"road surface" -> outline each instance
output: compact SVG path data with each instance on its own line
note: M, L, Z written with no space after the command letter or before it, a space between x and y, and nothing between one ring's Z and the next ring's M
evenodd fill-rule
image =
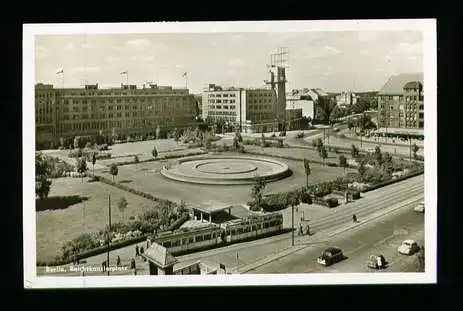
M352 221L352 214L355 213L360 221L377 212L400 206L404 202L424 197L424 176L420 175L397 183L362 194L362 199L346 204L334 209L330 215L318 219L312 214L309 207L305 213L305 217L309 220L312 236L308 237L296 237L296 244L303 243L307 240L320 239L325 235L333 232L346 224L350 226ZM233 245L225 247L178 257L179 262L183 265L201 260L212 265L222 264L235 268L249 264L278 253L291 246L291 233ZM120 256L122 265L127 265L134 254L134 245L111 251L110 256L111 265L115 263L116 256ZM98 266L106 259L107 254L101 254L86 259L86 264ZM37 267L38 275L78 275L78 273L46 272L44 267ZM146 264L139 259L136 260L140 275L147 271ZM122 274L125 272L117 272Z
M376 222L372 222L351 231L346 234L338 235L332 239L308 246L285 257L273 261L258 268L247 271L245 273L259 274L266 273L352 273L375 272L393 272L416 271L415 260L417 255L409 256L402 255L397 252L397 248L404 239L414 239L420 246L424 244L424 214L413 211L414 204L408 204L404 208L394 212ZM342 249L347 258L342 261L327 267L318 264L315 259L329 246L336 246ZM389 263L388 268L381 270L373 270L367 267L366 263L369 255L377 253L382 254Z

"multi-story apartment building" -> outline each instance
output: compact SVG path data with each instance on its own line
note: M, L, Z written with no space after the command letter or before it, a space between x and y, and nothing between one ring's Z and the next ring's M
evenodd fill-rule
M302 115L313 120L319 120L323 119L324 113L322 107L327 104L326 102L331 100L328 94L319 88L315 88L311 89L305 88L301 90L292 90L286 97L286 109L302 109Z
M277 96L275 90L263 88L256 89L232 88L225 88L212 84L208 88L204 90L202 97L202 115L203 119L210 119L214 120L221 119L234 125L243 132L261 132L278 130L277 110Z
M354 93L351 91L344 91L340 94L336 95L336 104L342 107L346 107L354 105L357 103L358 96Z
M46 85L38 83L35 88L36 142L38 146L56 145L61 138L72 138L76 136L97 135L105 136L130 135L154 135L158 126L163 130L185 127L194 124L197 113L197 108L194 95L189 94L188 89L177 89L167 86L148 85L148 87L138 88L134 85L123 85L119 88L100 89L97 85L87 85L83 88L55 88L51 85Z
M399 74L390 78L378 93L378 128L405 128L424 129L424 104L423 81L423 75L420 73L410 73L408 74Z

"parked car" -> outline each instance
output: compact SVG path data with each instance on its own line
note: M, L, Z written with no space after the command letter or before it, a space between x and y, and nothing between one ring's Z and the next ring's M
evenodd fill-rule
M402 242L402 243L398 248L398 252L405 255L412 255L420 250L420 248L415 241L411 240L406 240Z
M425 206L424 202L420 202L417 206L414 207L414 211L416 212L423 213L425 212Z
M345 258L343 253L341 249L336 247L328 247L317 259L317 263L326 266L328 266L344 259Z
M369 258L367 264L368 267L374 269L381 269L386 268L386 267L388 263L385 258L382 254L373 254L369 256Z

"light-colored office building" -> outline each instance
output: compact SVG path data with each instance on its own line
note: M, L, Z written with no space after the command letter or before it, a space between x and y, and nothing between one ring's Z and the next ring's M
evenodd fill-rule
M175 128L187 127L193 125L198 112L194 96L186 89L176 89L169 86L145 85L142 89L134 85L123 85L119 88L112 88L102 89L95 85L87 85L82 88L55 88L51 85L45 85L40 83L35 85L36 144L38 148L57 144L61 138L66 139L78 136L92 136L99 135L109 137L114 137L120 135L155 135L157 126L166 131Z
M277 109L277 96L275 91L271 89L261 88L251 89L253 88L225 88L211 83L208 88L203 91L202 98L202 116L204 120L208 119L215 120L221 119L238 128L243 132L264 132L278 130Z

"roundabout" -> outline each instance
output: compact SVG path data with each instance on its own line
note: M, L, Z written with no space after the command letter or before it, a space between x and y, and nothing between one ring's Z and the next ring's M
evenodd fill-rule
M177 181L199 184L222 185L241 185L254 183L255 178L259 176L268 182L279 180L291 175L291 171L287 165L281 162L272 159L252 157L226 156L205 156L203 157L197 157L182 159L176 164L170 167L164 166L161 170L161 175L169 179Z

